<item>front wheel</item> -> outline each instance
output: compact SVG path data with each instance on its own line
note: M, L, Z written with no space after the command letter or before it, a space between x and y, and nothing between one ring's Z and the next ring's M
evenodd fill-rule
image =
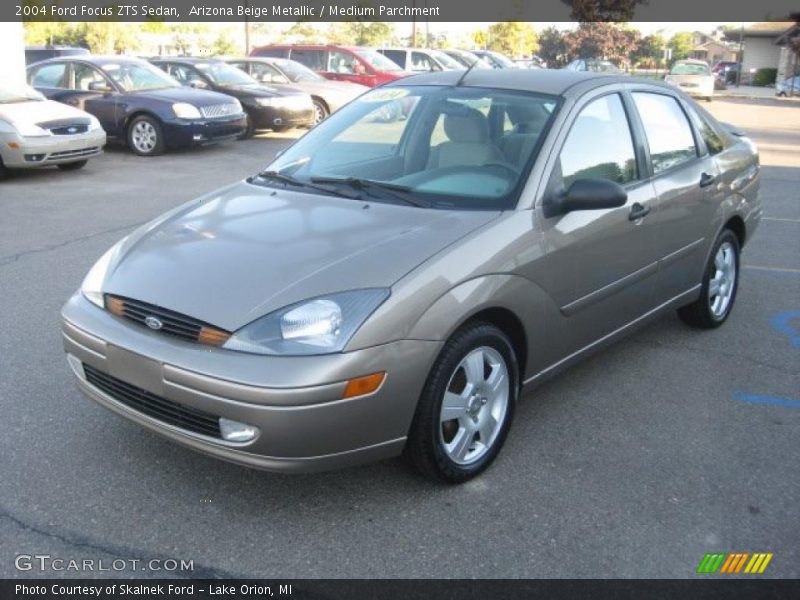
M512 344L503 332L491 324L476 322L461 329L446 343L431 371L419 401L409 434L406 450L407 456L419 471L430 478L449 483L460 483L475 477L488 467L500 451L510 427L519 390L519 370Z
M327 118L329 113L327 107L322 101L318 99L314 99L313 102L314 106L315 116L314 125L318 124Z
M733 307L738 287L740 247L737 236L729 229L725 229L718 238L714 246L704 273L700 298L692 304L678 309L678 315L686 323L694 327L707 328L715 328L721 325L728 317Z
M58 168L65 171L69 171L82 169L84 167L88 164L88 160L83 160L67 163L62 163L57 165Z
M141 156L155 156L162 153L164 149L164 143L162 127L156 119L149 116L143 115L135 118L128 127L127 136L128 145L133 152Z

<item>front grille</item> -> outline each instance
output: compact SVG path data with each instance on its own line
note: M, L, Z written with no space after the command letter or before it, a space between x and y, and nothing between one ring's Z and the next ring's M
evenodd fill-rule
M241 107L237 104L229 103L227 104L221 104L209 105L200 107L201 114L206 118L217 118L241 114Z
M152 330L178 337L185 340L212 345L222 345L230 336L230 332L225 331L199 320L159 306L124 297L106 294L105 299L106 308L115 315L129 319Z
M68 126L55 127L50 129L51 134L56 135L75 135L85 133L88 131L88 125L70 125Z
M199 434L221 439L221 435L218 416L163 398L145 390L129 384L84 363L83 368L88 383L104 392L122 404L143 414L168 424Z
M100 152L100 147L90 147L81 149L55 152L49 154L48 159L52 160L56 159L80 157L85 157L94 155Z

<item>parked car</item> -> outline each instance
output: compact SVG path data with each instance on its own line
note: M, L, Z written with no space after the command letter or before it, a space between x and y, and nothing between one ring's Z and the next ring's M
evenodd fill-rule
M391 48L380 48L376 50L400 66L403 70L414 72L422 72L464 69L464 66L443 52L438 50L429 49Z
M106 142L106 135L96 118L84 112L57 102L49 101L41 94L28 86L0 83L0 180L5 178L9 169L40 167L54 165L63 170L75 170L84 167L90 158L100 154Z
M620 74L623 72L616 65L609 61L597 59L576 59L567 64L563 69L574 71L616 74Z
M737 83L740 67L740 66L737 62L727 61L718 61L712 68L712 72L715 76L717 78L726 84L733 84Z
M498 52L487 50L473 50L472 53L487 62L493 69L509 69L520 68L512 60L503 54Z
M258 130L271 130L279 132L298 127L309 127L315 123L314 105L309 94L294 88L278 88L262 84L239 69L220 60L184 57L152 59L151 63L162 69L183 85L188 87L213 90L236 98L241 104L247 116L246 131L242 134L242 138L250 137Z
M715 78L706 62L699 60L694 60L689 59L676 61L671 68L669 73L665 77L665 81L680 88L686 93L692 96L701 97L710 102L712 100L715 87Z
M63 309L63 343L81 391L105 407L167 438L228 461L278 471L303 471L338 467L405 454L425 475L455 484L476 476L494 460L508 434L518 399L544 379L666 311L676 309L686 323L705 329L721 326L731 314L739 281L740 250L752 237L760 220L758 153L750 140L730 132L680 91L663 83L589 73L523 69L472 72L448 71L419 75L369 91L294 143L260 173L177 208L134 231L104 254ZM404 121L384 124L374 118L387 104L406 99L414 108Z
M238 100L212 91L183 88L177 81L146 61L118 56L86 56L52 59L30 65L27 70L29 83L49 98L80 108L95 116L109 136L125 141L133 152L142 156L153 156L162 153L165 149L214 143L239 137L246 129L246 117Z
M259 47L250 52L252 57L288 58L297 61L328 79L339 81L346 81L372 87L410 75L395 63L372 48L352 46L320 45L271 45Z
M44 45L40 46L25 46L25 57L26 65L52 58L68 56L85 56L90 54L88 49L81 47L75 47L59 45Z
M370 88L362 85L344 81L331 81L321 76L298 62L288 59L260 57L256 58L229 59L228 63L242 70L261 83L285 90L296 89L310 95L314 106L316 123L320 122L333 112Z
M443 49L442 51L453 59L460 63L464 68L483 69L493 68L491 65L471 52L457 49Z
M787 78L782 81L776 83L775 87L776 95L781 97L796 95L800 95L800 75L798 75L793 77Z
M543 68L539 62L532 59L514 59L514 63L516 64L518 68L534 69L538 69Z

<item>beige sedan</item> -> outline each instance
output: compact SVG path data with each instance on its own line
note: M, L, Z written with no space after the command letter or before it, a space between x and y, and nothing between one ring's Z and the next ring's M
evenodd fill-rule
M95 117L73 107L46 99L37 91L25 85L13 86L2 84L0 88L0 180L6 175L9 169L19 169L55 165L64 170L80 169L87 164L89 158L99 155L106 142L106 134Z

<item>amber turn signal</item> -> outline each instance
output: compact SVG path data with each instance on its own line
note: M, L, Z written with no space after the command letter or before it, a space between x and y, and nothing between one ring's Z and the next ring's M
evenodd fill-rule
M105 301L106 308L113 314L121 317L124 316L124 310L125 304L121 299L110 296L106 296Z
M375 392L381 385L385 377L385 372L379 372L349 380L344 391L343 398L348 398L365 395Z
M221 346L227 341L231 334L225 331L220 330L205 326L204 326L199 330L197 341L200 343L217 346Z

